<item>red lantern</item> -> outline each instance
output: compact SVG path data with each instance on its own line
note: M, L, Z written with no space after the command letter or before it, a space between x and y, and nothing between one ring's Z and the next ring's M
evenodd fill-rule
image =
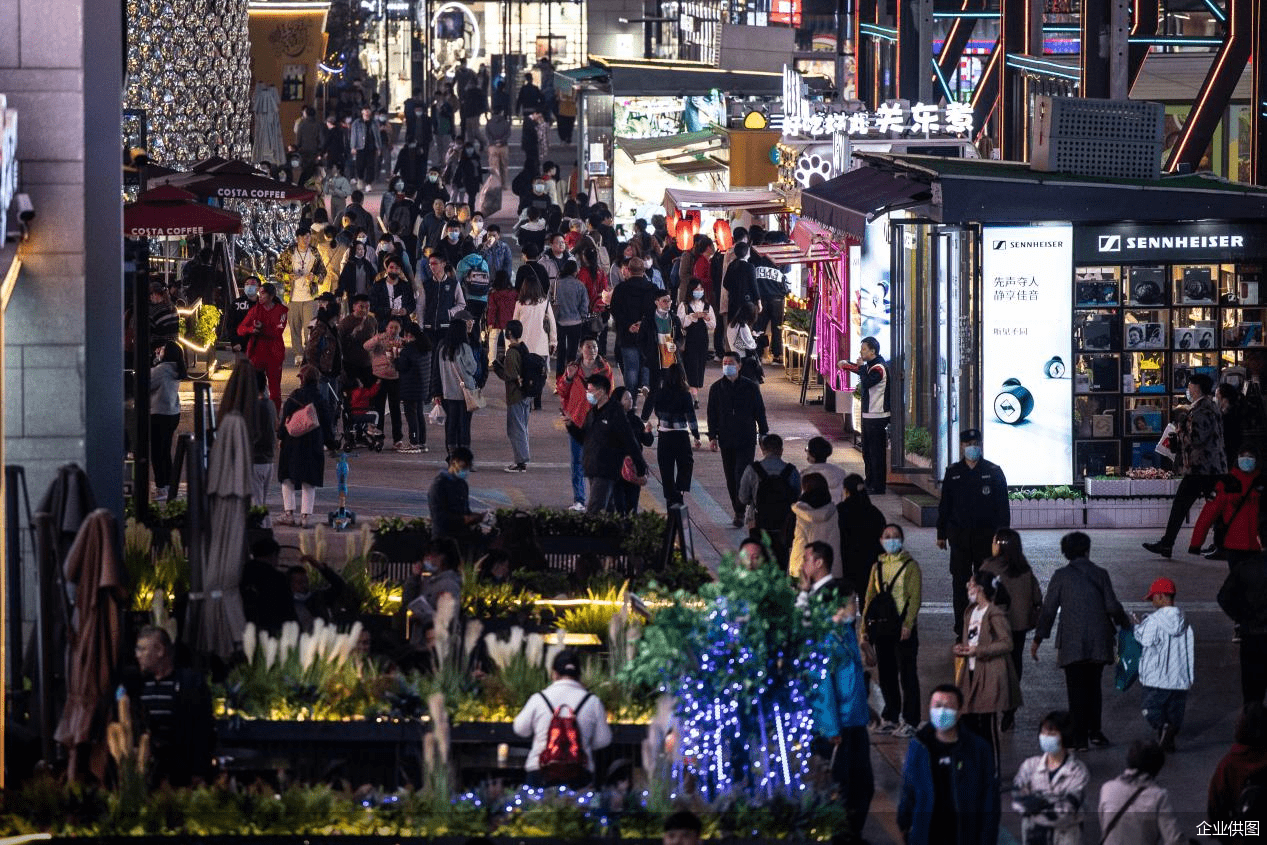
M714 223L713 230L714 240L716 249L721 252L729 251L733 246L733 238L730 223L723 219L719 219Z
M678 248L684 252L690 250L693 244L694 235L692 234L688 219L681 224L677 229L676 240Z
M691 231L691 235L692 239L699 234L701 227L702 215L701 211L696 210L688 212L689 218L689 227Z
M665 226L668 237L675 238L677 231L679 218L678 217L678 211L676 210L666 217Z

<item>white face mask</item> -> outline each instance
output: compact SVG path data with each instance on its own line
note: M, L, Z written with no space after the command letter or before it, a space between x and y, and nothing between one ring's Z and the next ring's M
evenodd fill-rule
M892 537L882 539L881 543L885 551L889 554L897 554L902 550L903 542L901 538Z
M735 377L738 372L738 367L734 365L723 365L723 375L728 378Z
M1062 748L1061 737L1057 735L1039 734L1039 744L1042 751L1047 754L1055 754Z
M700 290L693 290L692 295L693 299L697 300L701 300L704 296L704 291Z
M957 721L958 712L956 708L934 707L930 707L929 716L929 721L936 730L948 730L954 727Z

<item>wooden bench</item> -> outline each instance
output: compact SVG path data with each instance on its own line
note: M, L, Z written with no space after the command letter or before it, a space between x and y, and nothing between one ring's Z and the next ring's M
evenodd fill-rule
M939 499L929 494L913 494L902 497L902 516L919 527L934 527L937 523Z

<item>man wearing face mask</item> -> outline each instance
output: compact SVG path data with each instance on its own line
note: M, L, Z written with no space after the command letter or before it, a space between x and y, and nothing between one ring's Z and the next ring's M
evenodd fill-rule
M1147 551L1170 558L1174 542L1192 505L1200 498L1207 496L1214 488L1219 477L1228 471L1223 439L1222 421L1219 410L1212 397L1214 381L1205 373L1195 373L1189 379L1186 391L1190 405L1187 414L1179 427L1180 450L1177 456L1184 474L1174 498L1165 532L1159 541L1142 545Z
M837 785L837 794L847 814L849 828L855 841L860 841L874 791L874 779L870 760L871 750L867 727L870 713L867 701L867 687L857 629L858 625L857 602L852 586L843 580L831 578L833 549L826 543L814 542L807 547L802 571L802 586L814 580L797 600L805 606L820 601L835 611L826 647L827 674L808 695L814 720L813 753L827 759L831 778Z
M754 462L757 435L764 437L769 431L764 402L759 388L754 381L739 376L739 359L734 353L727 353L722 360L723 376L710 387L707 411L710 449L717 452L720 448L724 474L734 513L733 528L743 528L745 508L739 497L739 482L747 468Z
M428 496L433 540L448 537L458 540L469 537L473 529L483 518L483 514L471 512L469 486L467 481L474 454L466 447L458 446L452 449L446 469L438 474L430 487Z
M958 720L964 699L960 688L944 683L934 689L929 701L929 722L920 729L907 747L897 818L899 827L905 833L907 845L993 845L998 841L1000 820L999 783L991 749L985 741L969 731L960 731Z
M344 214L350 214L357 227L368 236L375 233L376 222L364 206L365 199L363 191L358 189L350 193L349 202L344 210Z
M512 276L512 256L510 248L501 237L501 227L497 224L489 224L481 245L479 251L486 261L490 278L494 278L499 271L505 271L508 276Z
M624 409L619 403L611 401L611 384L609 379L599 373L587 378L586 398L591 408L582 427L569 420L566 425L570 436L582 444L582 462L588 490L586 512L593 514L606 510L617 483L621 478L621 467L626 456L631 457L639 475L646 475L646 463Z
M468 138L464 143L461 154L454 177L454 181L465 195L465 202L474 203L478 194L481 180L481 163L477 145L473 139Z
M399 257L389 253L384 260L384 271L374 283L370 291L371 310L379 326L385 326L390 317L398 317L407 322L415 311L417 303L412 284L404 275Z
M456 267L462 259L476 251L472 239L463 233L461 224L455 220L445 223L444 237L438 245L434 253L444 258L451 267Z
M252 276L247 278L243 285L243 293L234 299L229 308L229 312L224 323L224 331L234 351L241 352L246 346L238 331L250 310L257 303L260 278Z
M350 146L354 176L360 180L364 190L369 190L377 173L381 131L370 107L366 106L361 109L359 118L353 121L350 132Z
M950 547L950 568L955 615L954 626L956 637L961 638L963 613L967 606L966 588L968 580L991 555L993 536L998 529L1010 527L1010 509L1006 479L1001 468L982 457L981 432L974 428L960 432L961 459L949 467L943 477L937 524L937 545L940 550Z
M1188 550L1190 554L1200 554L1207 534L1213 526L1223 526L1222 537L1216 529L1216 538L1219 548L1207 555L1207 559L1226 559L1230 571L1240 562L1261 552L1258 530L1258 516L1267 484L1257 465L1257 452L1251 447L1247 446L1239 450L1235 465L1229 474L1220 478L1215 489L1215 497L1204 505L1194 527Z
M417 203L420 209L430 209L436 218L443 219L444 205L451 197L441 181L439 167L432 166L427 169L425 178L417 191ZM435 204L438 199L440 203L438 209Z

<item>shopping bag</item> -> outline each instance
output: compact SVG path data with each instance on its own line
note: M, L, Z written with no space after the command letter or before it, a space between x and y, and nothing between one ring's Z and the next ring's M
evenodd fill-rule
M1115 672L1115 686L1120 691L1126 691L1138 680L1138 669L1142 648L1129 629L1120 629L1117 635L1117 650L1118 654Z
M1169 423L1164 430L1160 439L1154 449L1155 453L1160 456L1167 459L1173 460L1175 456L1175 449L1177 446L1177 439L1178 429L1173 423Z
M444 424L445 418L443 407L441 404L434 404L428 415L428 421L434 425Z

